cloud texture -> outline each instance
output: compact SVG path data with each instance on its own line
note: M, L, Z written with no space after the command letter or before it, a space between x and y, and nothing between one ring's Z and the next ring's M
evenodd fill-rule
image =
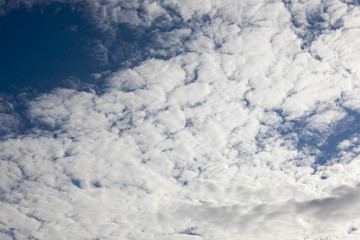
M94 90L91 86L76 89L58 88L22 102L26 107L21 117L15 110L16 100L6 95L1 98L0 191L0 239L266 239L358 239L360 234L359 143L360 116L359 25L360 8L356 1L264 1L201 0L197 1L86 1L84 12L109 38L99 40L98 50L113 55L118 25L125 24L138 36L149 36L147 45L140 51L146 52L133 67L123 67L117 71L95 74L105 82L101 89ZM2 9L18 7L21 1L0 2ZM26 124L26 130L18 130Z

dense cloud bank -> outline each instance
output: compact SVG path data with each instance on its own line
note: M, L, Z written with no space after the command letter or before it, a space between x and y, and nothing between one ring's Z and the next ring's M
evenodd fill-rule
M136 66L93 75L104 80L103 87L95 90L90 85L56 89L31 97L1 95L0 196L0 239L262 239L358 239L360 234L359 140L360 118L359 24L360 8L357 1L233 1L227 0L171 1L87 1L84 14L108 34L109 38L98 42L105 53L116 43L116 27L124 23L143 29L139 34L151 33L153 42L146 47L148 54ZM24 4L49 4L45 1L0 1L3 14ZM25 107L21 115L15 110L19 100Z

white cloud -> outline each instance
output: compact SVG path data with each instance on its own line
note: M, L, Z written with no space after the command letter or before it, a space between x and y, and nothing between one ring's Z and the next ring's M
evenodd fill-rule
M322 147L339 128L346 129L351 121L345 121L358 111L358 79L356 62L358 50L356 42L357 30L349 27L355 22L359 6L334 0L329 2L313 1L286 3L278 1L186 1L181 4L171 0L137 2L125 1L91 2L93 19L97 24L111 28L119 22L150 27L152 21L161 15L185 26L159 34L159 42L173 51L174 44L163 42L168 39L181 46L167 59L147 59L135 67L93 76L105 78L105 88L97 93L92 90L56 88L27 102L26 118L30 120L31 127L26 133L4 136L0 145L0 174L1 190L0 233L5 237L51 239L165 239L355 239L359 232L359 143L357 135L350 134L342 136L331 145L334 149L326 164L317 166L316 162L322 155ZM1 99L2 125L11 132L18 128L11 99ZM317 16L327 20L317 29L310 28L316 24ZM139 14L138 9L145 10L144 15ZM160 51L156 45L152 51Z

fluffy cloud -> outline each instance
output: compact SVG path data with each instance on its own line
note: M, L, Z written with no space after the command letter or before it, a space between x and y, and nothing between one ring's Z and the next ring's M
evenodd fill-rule
M355 3L335 0L324 3L320 1L186 1L181 3L170 1L90 1L88 13L95 23L107 30L116 30L116 24L126 23L146 28L157 26L154 31L157 41L147 46L157 58L150 57L133 67L98 75L104 78L103 88L96 92L89 87L85 90L58 88L26 101L25 117L29 122L28 130L21 133L16 132L21 121L8 97L2 99L1 116L3 138L0 147L1 195L0 236L5 238L68 239L319 239L356 239L359 235L359 152L358 125L359 95L357 30L354 26L359 8ZM173 25L167 28L160 24L162 16Z

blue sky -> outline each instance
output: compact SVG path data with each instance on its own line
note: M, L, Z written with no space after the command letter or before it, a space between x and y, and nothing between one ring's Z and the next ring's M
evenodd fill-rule
M31 8L21 5L0 18L1 30L1 64L3 68L1 87L2 92L11 92L22 88L31 87L40 92L48 91L57 86L62 86L67 78L73 77L86 82L92 82L92 74L109 70L113 71L123 67L128 67L138 64L146 55L145 47L149 44L150 40L143 29L126 23L117 25L113 33L104 32L87 15L86 11L88 4L84 2L80 2L72 4L57 2L50 4L36 4ZM100 42L106 42L110 50L109 55L103 56L97 47Z
M25 87L31 87L41 91L47 91L58 85L69 76L73 76L83 79L88 79L91 73L99 71L99 65L86 48L96 31L80 13L74 12L60 4L52 4L48 6L36 6L30 9L23 7L10 12L0 18L1 30L1 55L2 75L1 88L2 92L6 92Z
M325 1L203 0L139 0L81 1L0 0L0 239L240 239L358 239L360 235L360 191L358 178L360 171L360 90L359 5L358 1L338 0Z

